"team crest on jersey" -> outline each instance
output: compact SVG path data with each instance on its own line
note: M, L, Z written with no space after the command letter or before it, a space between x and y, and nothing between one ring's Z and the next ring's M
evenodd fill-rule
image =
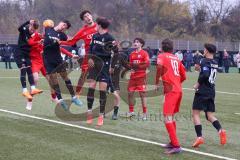
M87 35L87 39L92 39L93 35L94 34L89 34L91 35Z
M141 58L141 55L138 55L138 58Z

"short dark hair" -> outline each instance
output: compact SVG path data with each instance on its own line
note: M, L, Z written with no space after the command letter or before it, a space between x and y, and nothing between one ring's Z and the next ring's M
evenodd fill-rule
M99 17L96 19L96 23L102 27L103 29L107 29L110 25L110 23L108 19L104 17Z
M71 25L70 21L66 20L62 20L63 23L67 24L67 28L68 30L71 26Z
M216 46L210 43L206 43L205 42L204 47L209 53L214 54L216 53Z
M142 44L142 48L145 44L145 41L141 38L138 37L134 39L134 43L136 40L138 41Z
M169 39L164 39L162 42L162 50L165 52L173 52L173 41Z
M80 15L79 15L81 20L84 20L84 15L87 13L91 14L92 13L88 10L85 10L81 12Z
M39 21L38 20L34 20L34 24L33 22L32 26L34 29L38 29L39 27Z

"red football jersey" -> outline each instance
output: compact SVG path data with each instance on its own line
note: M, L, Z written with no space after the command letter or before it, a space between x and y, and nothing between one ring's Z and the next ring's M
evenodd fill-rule
M37 32L35 32L35 33L31 35L30 40L29 38L28 43L31 47L30 54L30 58L32 62L34 62L42 64L43 62L42 56L43 48L43 44L39 42L43 39L41 38L43 38L41 34Z
M185 69L183 65L177 56L176 56L171 53L162 53L164 54L159 54L157 58L157 67L156 84L159 84L160 78L162 79L164 87L164 93L173 92L182 92L182 83L186 78L186 74Z
M132 69L130 78L133 79L146 77L146 70L150 63L149 56L147 52L143 50L138 51L140 52L135 51L130 54L129 58L130 66L134 69Z
M80 40L83 40L85 44L85 49L87 54L88 53L90 48L90 44L92 39L93 34L97 33L97 25L95 22L93 26L90 26L86 25L81 28L74 36L72 39L66 41L62 41L61 44L62 45L69 45L71 46L75 44Z

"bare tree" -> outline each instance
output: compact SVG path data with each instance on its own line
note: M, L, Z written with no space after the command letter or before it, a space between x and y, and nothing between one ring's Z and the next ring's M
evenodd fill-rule
M190 3L194 13L196 13L197 10L205 10L207 14L209 19L212 23L216 23L217 24L221 23L222 19L223 19L228 15L230 10L233 8L233 4L229 3L229 1L227 0L189 0L189 4Z

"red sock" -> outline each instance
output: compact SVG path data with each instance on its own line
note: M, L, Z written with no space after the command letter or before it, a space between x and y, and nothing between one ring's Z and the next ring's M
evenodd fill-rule
M51 93L52 100L53 99L57 98L56 97L56 93Z
M76 88L76 92L79 93L80 93L80 92L82 88L82 86L77 86Z
M134 106L133 105L129 105L129 112L134 112Z
M174 129L175 127L175 133L176 131L176 121L173 121Z
M168 122L170 123L165 123L165 126L168 132L170 140L171 140L172 145L176 147L180 147L180 145L177 137L176 132L174 125L174 123L172 122Z
M147 108L148 107L144 106L141 108L143 109L143 113L147 113Z

